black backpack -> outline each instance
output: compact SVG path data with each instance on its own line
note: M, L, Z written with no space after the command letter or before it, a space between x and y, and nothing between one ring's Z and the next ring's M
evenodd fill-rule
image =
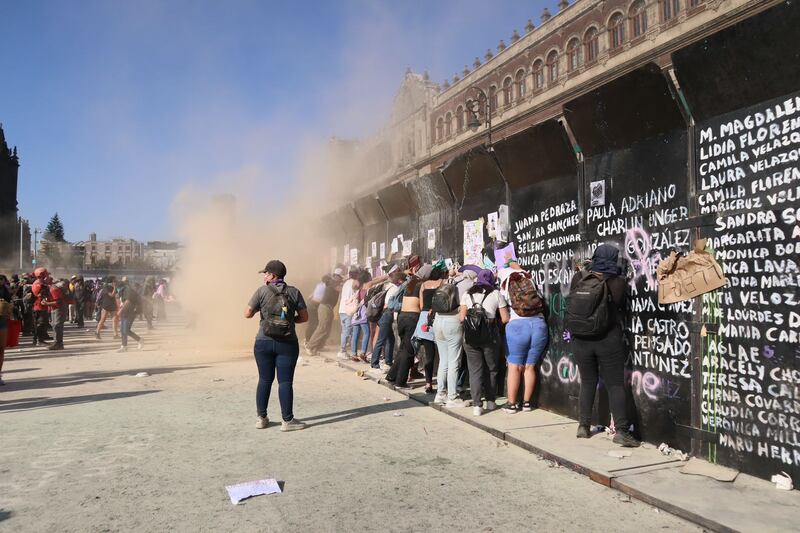
M264 320L263 331L266 336L278 339L285 339L294 336L295 304L291 300L286 293L286 285L282 284L278 286L272 285L266 286L272 295L267 304L267 308L263 312Z
M489 344L491 340L491 333L488 318L482 304L475 303L472 293L468 295L472 304L467 311L463 324L464 330L464 341L471 346L480 347Z
M451 313L457 310L459 306L459 294L456 285L447 283L436 288L432 298L431 309L436 313Z
M367 300L367 307L366 314L368 322L377 323L380 319L384 311L386 294L387 294L388 290L381 290Z
M606 333L609 329L610 312L609 307L610 294L605 280L584 269L580 274L580 278L570 292L566 299L565 327L574 335L578 337L591 337Z

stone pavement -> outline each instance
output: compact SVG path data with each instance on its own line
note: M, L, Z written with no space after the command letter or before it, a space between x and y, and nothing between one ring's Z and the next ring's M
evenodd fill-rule
M226 531L249 532L433 531L437 532L574 531L607 526L610 530L636 533L645 530L697 531L697 526L598 484L588 483L585 478L397 393L378 386L318 357L301 363L296 371L295 414L310 425L304 432L280 433L276 387L269 406L270 428L255 430L254 394L257 378L250 338L241 340L239 348L215 348L174 322L146 335L145 350L116 353L113 339L96 342L88 333L69 328L64 353L28 347L10 350L5 370L7 385L0 390L0 530L17 532L70 531ZM258 497L233 506L224 490L225 485L272 477L284 483L282 494Z
M759 478L740 473L734 482L720 482L707 477L682 474L683 461L661 454L655 446L645 443L638 449L627 449L632 455L623 458L613 457L608 453L626 450L612 443L608 434L600 433L587 440L574 438L578 421L541 409L526 413L508 414L499 410L474 417L471 408L450 409L433 403L433 395L425 394L423 380L408 382L415 388L409 391L398 389L384 379L385 374L371 368L365 363L337 359L335 352L324 352L322 357L352 371L357 379L362 372L365 377L482 430L498 438L586 476L595 481L715 531L765 532L770 531L800 531L800 491L777 490L773 484ZM505 398L498 398L498 406L505 404Z

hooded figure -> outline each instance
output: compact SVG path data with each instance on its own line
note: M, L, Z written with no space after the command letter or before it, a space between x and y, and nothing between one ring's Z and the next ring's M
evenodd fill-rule
M618 265L619 250L613 245L604 243L598 246L593 253L592 260L589 268L592 272L601 273L607 278L621 274L621 270Z
M483 269L478 273L477 278L476 285L486 287L491 289L495 289L495 280L494 275L492 271L487 269Z

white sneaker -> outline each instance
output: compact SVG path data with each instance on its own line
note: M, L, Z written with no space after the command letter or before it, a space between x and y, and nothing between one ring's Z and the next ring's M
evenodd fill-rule
M3 381L2 376L0 376L0 386L4 386L5 384L4 379Z
M125 346L119 346L121 347L116 350L117 353L122 353L127 352L127 347Z
M349 359L348 353L341 351L337 353L337 357L340 359Z
M263 429L267 427L269 422L269 421L268 417L259 417L261 416L257 417L256 428L259 429Z
M441 405L445 405L447 402L447 395L443 393L437 393L433 403Z
M476 416L480 416L483 414L483 410L481 407L477 406L476 406L474 407L473 408L473 415Z
M144 344L143 340L139 340L137 345L137 349L140 351L143 350L144 346Z
M448 400L445 407L449 408L462 408L466 406L465 401L459 398L454 398L456 399Z
M493 411L497 408L496 403L497 402L491 401L486 401L484 406L485 410L489 411Z
M306 424L302 422L295 418L287 422L282 420L281 431L285 432L292 431L301 430L306 428Z

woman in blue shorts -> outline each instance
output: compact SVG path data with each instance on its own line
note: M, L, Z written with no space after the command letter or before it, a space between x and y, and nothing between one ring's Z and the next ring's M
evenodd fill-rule
M506 338L508 373L507 374L508 402L502 409L508 413L516 413L520 411L532 411L531 403L536 383L536 366L545 350L548 343L549 336L547 323L543 314L527 317L523 317L514 312L513 308L509 304L510 319L505 328ZM510 303L507 287L509 275L515 271L523 271L517 264L512 264L510 268L501 273L501 292ZM517 398L520 385L524 379L524 386L523 400L520 406Z

